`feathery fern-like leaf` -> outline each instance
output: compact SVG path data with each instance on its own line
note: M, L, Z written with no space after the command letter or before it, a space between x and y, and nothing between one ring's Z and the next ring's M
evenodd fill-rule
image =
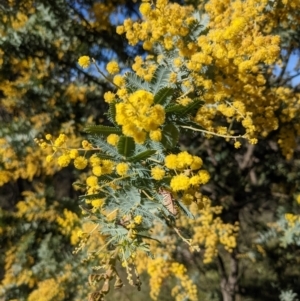
M121 129L116 127L112 127L101 125L89 125L84 128L84 132L91 134L101 134L105 136L107 136L111 134L115 134L120 135L122 134L122 130Z
M166 66L160 65L156 70L150 83L150 89L151 91L154 95L158 93L159 90L169 85L169 82L171 70Z
M126 87L131 93L136 91L139 90L144 90L149 91L149 83L145 81L140 77L134 73L130 72L125 75L125 79Z
M120 154L126 157L132 157L135 151L135 143L133 138L131 137L125 136L121 136L118 142L117 148L119 153Z

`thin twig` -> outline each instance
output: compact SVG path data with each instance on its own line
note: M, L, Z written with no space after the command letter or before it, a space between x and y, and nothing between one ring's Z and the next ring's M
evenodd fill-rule
M191 126L181 126L182 128L189 129L195 131L197 131L212 135L225 138L231 138L236 139L240 138L247 139L244 136L240 135L236 136L228 135L219 134L209 131L201 129L198 129Z

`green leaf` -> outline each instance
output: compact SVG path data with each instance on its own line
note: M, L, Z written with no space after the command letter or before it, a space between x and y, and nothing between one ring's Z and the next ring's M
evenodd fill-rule
M101 159L106 160L110 160L115 161L116 159L116 157L101 153L97 153L97 157L99 157Z
M150 84L151 91L155 96L160 89L164 88L169 85L169 79L171 71L170 69L169 69L165 66L160 65L156 70L154 74Z
M149 83L145 81L140 77L134 73L130 72L125 75L125 79L126 87L130 93L134 92L138 90L144 90L149 91Z
M159 104L165 107L166 106L170 103L174 90L175 89L168 87L166 87L161 89L155 94L154 98L154 102L155 104Z
M156 150L149 149L151 150L147 150L136 155L132 157L127 158L127 161L132 162L138 162L142 160L144 160L150 157L157 152L156 151Z
M182 202L176 201L175 202L175 203L181 210L182 211L186 214L187 217L191 219L195 219L195 218L189 210Z
M109 121L116 126L117 126L116 119L116 102L113 102L109 104L109 108L106 114Z
M177 127L173 124L167 124L167 125L163 127L162 134L162 138L161 142L164 146L167 149L171 149L175 147L178 142L179 136L179 131Z
M122 134L122 130L119 128L106 126L100 125L89 125L84 128L84 132L92 134L101 134L105 136L107 136L111 134L115 134L120 135Z
M203 101L199 99L195 99L194 101L186 106L178 105L174 105L170 106L165 109L166 113L174 113L183 116L185 116L192 113L200 108L201 104L203 104Z
M134 154L135 148L135 143L133 138L131 137L125 136L121 136L118 143L117 147L119 154L120 154L126 157L130 157Z
M129 187L126 187L125 194L127 199L132 205L133 206L135 204L139 204L141 202L141 198L139 190L135 187L133 186Z

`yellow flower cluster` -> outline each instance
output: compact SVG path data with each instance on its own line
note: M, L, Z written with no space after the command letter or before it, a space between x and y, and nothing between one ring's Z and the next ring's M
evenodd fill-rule
M29 295L28 300L29 301L49 301L54 300L61 301L65 300L65 296L64 292L61 288L61 281L51 278L39 282L38 285L37 289L36 289Z
M300 216L298 215L297 215L290 213L286 213L285 216L285 218L288 223L290 227L294 227L296 222L298 222L296 221L300 222Z
M102 31L109 32L111 29L111 24L110 17L112 13L116 8L115 4L114 3L109 1L110 2L93 2L91 10L93 17L89 20L89 24L94 28L92 29L98 32L104 32Z
M143 57L138 56L136 57L135 58L133 66L132 64L132 69L134 70L136 74L142 78L147 81L151 81L155 72L157 68L157 65L150 61L148 61L144 62L142 58ZM145 45L144 43L144 47L145 49Z
M51 154L51 149L45 149L42 147L37 149L33 147L27 147L24 150L26 153L21 161L14 149L13 145L9 141L9 139L4 138L0 138L0 153L1 161L2 165L0 169L0 186L1 186L10 181L14 181L18 179L18 178L27 179L28 181L32 181L33 177L42 173L47 175L52 174L57 171L57 167L53 164L47 164L44 158L46 154ZM39 140L38 142L42 144Z
M78 243L79 239L77 233L79 229L80 220L76 213L73 212L68 210L69 209L64 209L62 218L61 216L57 217L56 221L60 228L59 228L61 233L65 235L70 236L71 244L74 245Z
M153 300L157 300L164 281L167 277L173 276L179 280L179 284L175 286L172 290L172 296L176 298L176 301L187 299L193 301L197 301L197 287L189 277L187 274L187 271L183 264L169 260L162 257L158 257L154 259L146 259L146 265L147 271L150 277L150 295ZM164 250L164 254L166 254L166 250Z
M52 205L48 206L45 197L37 197L37 192L29 191L25 191L21 194L24 196L24 200L18 202L16 206L17 210L15 213L16 217L24 219L30 222L44 220L51 222L55 221L56 217L57 217L57 213L55 209L57 205L56 201Z
M167 1L157 1L156 6L151 5L148 1L141 3L140 10L144 17L140 24L129 19L125 20L123 25L117 28L118 34L125 34L130 44L134 45L142 40L145 49L149 51L154 43L159 43L167 50L175 48L179 50L179 57L174 59L174 66L180 70L185 67L191 71L189 78L182 84L195 91L204 90L202 97L205 103L198 111L194 120L209 132L225 136L234 134L234 130L228 128L232 123L238 121L244 128L244 137L252 144L257 143L257 139L260 135L265 137L272 131L277 130L280 120L285 122L293 120L299 115L298 103L300 98L299 94L287 88L266 88L267 78L264 71L264 66L274 64L278 58L280 51L280 40L279 36L268 34L278 23L274 22L273 13L268 12L266 0L259 3L254 0L228 2L227 0L211 0L204 6L209 20L209 29L207 35L201 35L193 41L183 38L191 33L189 27L194 21L191 7L182 7L177 4L172 4ZM300 132L299 122L294 122L289 131L283 131L278 143L287 159L292 156L295 143L295 138ZM136 74L149 81L157 67L157 62L151 61L150 55L145 61L138 55L132 67ZM292 1L288 1L283 11L277 12L288 21L288 12L292 12L294 6ZM214 80L208 79L203 67L214 64ZM186 105L191 100L183 98L178 100L182 105ZM220 118L224 119L228 124L218 128ZM170 77L170 82L176 82L176 73ZM279 115L275 113L284 106ZM240 144L236 142L235 147L239 148ZM221 11L218 7L225 7ZM217 105L211 107L212 102ZM208 132L207 137L212 137Z
M226 251L231 252L237 245L237 237L239 229L239 225L237 221L235 224L224 223L220 218L215 216L220 214L222 210L222 207L218 206L213 207L208 197L200 195L198 191L196 194L197 198L197 203L192 203L191 210L195 217L194 220L189 219L182 215L180 218L178 225L188 227L193 230L192 240L194 244L204 245L204 256L203 263L210 263L217 254L219 245L223 245Z
M197 292L197 288L195 284L192 281L187 274L187 270L183 264L177 262L173 262L170 267L170 271L176 278L180 280L180 285L178 285L174 286L171 293L173 297L175 297L175 301L180 301L186 299L193 301L197 301L198 299Z
M174 154L167 155L165 158L165 166L169 169L175 169L173 170L178 171L182 172L172 177L170 184L171 189L175 192L180 191L186 191L190 188L194 187L199 187L199 185L205 184L209 181L210 177L209 173L205 170L198 170L202 167L203 162L201 158L197 156L193 156L187 152L183 151L176 155ZM188 197L186 195L185 199Z
M31 269L30 269L34 263L34 259L30 256L26 256L28 268L23 270L19 270L16 272L15 268L16 264L21 267L23 263L19 262L18 254L22 254L24 251L24 247L19 245L14 245L5 252L5 275L1 281L0 288L0 292L1 298L6 290L11 287L12 283L16 285L16 286L20 286L25 285L32 289L36 284L37 280ZM22 236L21 241L27 238Z
M141 23L133 23L131 19L126 19L123 26L117 26L117 33L122 34L126 31L126 37L128 40L129 44L134 45L141 41L147 42L147 44L151 45L158 40L162 41L167 49L171 49L173 46L173 37L178 36L184 37L188 32L188 25L185 20L192 11L192 7L184 7L177 4L168 5L168 1L162 0L158 0L156 3L155 8L152 9L150 3L141 3L140 10L144 16L145 21Z
M147 132L150 132L150 138L152 131L157 131L159 126L163 124L165 120L165 113L164 108L160 105L153 105L154 97L152 93L142 90L138 90L130 95L128 98L121 102L116 105L116 120L119 125L122 125L122 130L125 135L130 136L134 138L135 142L139 143L143 143L145 141ZM154 136L157 138L157 135Z
M115 165L115 164L113 161L99 158L96 154L93 154L89 159L90 166L92 167L92 172L95 176L99 177L99 176L107 174L111 174L113 172ZM93 185L88 185L91 186Z
M169 262L166 261L162 258L160 257L153 260L148 261L147 271L150 277L150 284L149 282L150 288L150 296L153 300L157 300L159 295L163 280L169 276L170 275Z

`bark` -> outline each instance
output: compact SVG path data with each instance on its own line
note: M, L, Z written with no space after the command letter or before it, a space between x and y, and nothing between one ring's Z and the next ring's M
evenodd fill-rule
M228 265L228 270L227 272L222 259L220 256L218 257L219 261L219 266L221 273L221 279L220 283L222 295L223 297L223 301L236 301L237 297L238 287L238 260L234 251L233 252L230 256L230 261Z

